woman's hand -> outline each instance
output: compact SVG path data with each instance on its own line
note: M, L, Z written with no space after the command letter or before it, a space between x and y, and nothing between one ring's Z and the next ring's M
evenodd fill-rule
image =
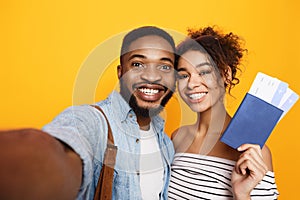
M267 172L268 168L264 161L262 156L262 152L259 145L249 144L243 144L236 150L243 152L237 161L232 173L231 184L232 182L233 193L234 197L239 200L250 199L250 193L263 178Z

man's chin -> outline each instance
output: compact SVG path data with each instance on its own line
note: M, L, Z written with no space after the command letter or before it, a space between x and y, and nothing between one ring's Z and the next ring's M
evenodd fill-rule
M137 116L148 117L152 117L157 115L163 110L163 106L159 103L155 102L146 102L138 100L132 96L132 97L129 102L129 104L136 114Z
M160 103L154 102L146 102L142 101L144 102L139 102L137 103L138 107L149 110L155 109L159 109L160 106L161 108L161 103L159 102Z
M128 102L130 106L136 114L138 116L148 117L152 117L159 114L163 109L172 96L173 94L172 90L166 91L165 95L160 99L156 101L148 101L140 98L133 93L130 94L129 90L121 84L120 91L120 92L124 99Z

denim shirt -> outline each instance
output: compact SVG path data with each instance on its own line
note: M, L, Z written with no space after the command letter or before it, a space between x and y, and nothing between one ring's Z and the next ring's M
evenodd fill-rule
M105 149L107 142L107 132L108 134L107 124L103 115L96 109L88 105L73 106L67 109L60 114L51 122L43 127L44 131L69 145L81 158L83 163L83 178L80 190L76 199L93 199L93 197L101 169ZM118 92L113 91L107 99L96 104L103 109L110 124L112 131L115 145L118 149L115 167L113 187L113 199L141 199L140 181L139 177L140 137L139 126L137 122L135 114L128 104ZM170 139L164 132L164 120L157 116L152 118L151 122L156 133L163 162L164 172L164 186L159 199L167 199L167 194L170 175L170 165L173 159L174 153L173 145Z

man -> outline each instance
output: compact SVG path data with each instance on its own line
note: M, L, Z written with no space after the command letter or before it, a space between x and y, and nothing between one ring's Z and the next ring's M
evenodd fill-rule
M150 26L136 29L130 32L124 37L121 50L120 63L118 67L118 75L120 82L120 93L113 91L107 99L98 103L107 117L111 127L115 144L118 148L114 177L112 199L166 199L170 172L170 164L173 158L174 152L173 146L169 138L163 133L164 121L157 115L172 96L175 85L175 46L172 37L161 29ZM92 199L94 194L102 164L107 140L107 124L102 113L90 105L69 107L43 128L43 132L36 130L24 130L17 133L12 131L10 138L7 134L1 134L0 143L6 153L1 154L2 161L8 158L9 162L1 166L0 177L4 177L5 183L0 181L0 199L10 198L35 199ZM12 148L12 145L18 145L17 150ZM5 174L5 170L11 172L9 176ZM18 174L11 176L12 171ZM11 156L17 159L12 161Z

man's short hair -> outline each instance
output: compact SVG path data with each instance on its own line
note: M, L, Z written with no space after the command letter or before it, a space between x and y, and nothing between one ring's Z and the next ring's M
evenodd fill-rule
M173 51L175 55L175 44L174 40L171 35L162 29L159 28L154 26L144 26L135 29L126 34L123 40L121 48L120 60L121 66L122 64L122 58L128 51L129 47L131 44L133 42L138 39L142 37L147 36L153 35L161 37L167 41L171 46L173 50Z

